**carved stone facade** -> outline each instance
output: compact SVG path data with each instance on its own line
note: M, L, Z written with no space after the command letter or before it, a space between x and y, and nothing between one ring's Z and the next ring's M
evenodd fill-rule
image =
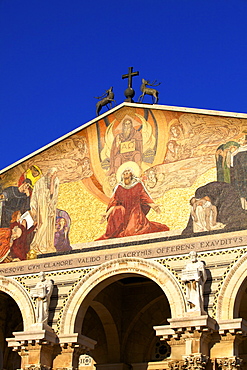
M242 364L243 360L235 356L231 358L226 358L216 359L216 364L217 362L218 368L220 370L238 370L242 368Z
M213 252L202 252L199 258L205 262L208 277L211 273L212 278L206 282L204 296L206 314L186 310L186 292L181 278L183 267L187 259L187 255L153 260L132 257L116 259L90 269L73 269L62 272L50 270L47 274L54 282L54 290L50 305L49 324L35 323L34 307L35 301L29 293L39 279L39 274L7 277L1 277L2 293L12 301L16 298L21 308L24 330L13 330L13 337L7 336L10 351L19 355L20 366L15 369L74 369L85 370L117 368L127 370L129 361L134 369L179 369L245 369L247 365L247 323L245 313L247 306L245 302L247 285L241 284L241 291L237 290L239 317L234 318L230 303L228 311L217 303L223 301L222 292L234 290L242 277L236 272L247 270L247 259L244 250L234 248L218 255L220 263L225 265L219 280L219 267ZM87 354L93 361L79 361L81 354ZM216 306L212 306L210 294L216 300ZM122 333L123 341L119 337L119 329ZM124 361L120 360L122 356L126 356Z
M101 209L95 208L96 201L88 202L90 191L106 203L106 196L110 190L105 178L112 160L110 146L101 148L101 144L115 139L110 129L101 132L102 140L97 143L97 149L104 159L93 162L92 156L87 175L80 176L84 157L89 158L89 148L85 145L88 137L92 141L100 132L100 125L88 130L86 136L76 135L80 143L78 148L69 140L59 146L61 150L49 149L50 157L43 156L40 160L47 170L52 162L57 161L65 195L68 191L67 176L71 177L82 192L84 184L89 189L86 209L79 208L79 213L85 212L83 222L74 223L76 238L73 248L65 253L53 253L26 260L0 264L0 369L13 370L247 370L247 241L246 230L211 232L206 231L186 238L178 229L171 229L168 236L162 232L92 241L85 242L80 239L81 231L90 215L89 208L94 207L95 214L101 214ZM197 138L204 121L202 115L209 117L208 124L218 129L214 131L220 138L223 131L219 131L218 114L212 119L208 112L201 113L197 121L193 121L195 111L191 111L189 117L183 117L186 128L192 120L195 124L192 131L182 132L177 123L181 110L164 115L141 105L136 107L135 117L141 119L140 131L145 125L148 135L144 144L153 143L152 150L146 150L143 177L149 190L159 199L164 189L167 194L171 189L169 181L176 185L177 181L174 174L178 160L173 152L166 156L166 161L174 159L170 167L175 166L173 172L157 173L148 179L147 168L157 155L157 162L163 169L166 150L160 132L171 142L177 142L177 150L184 149L181 170L185 169L188 179L182 183L182 189L191 195L189 188L195 175L190 166L192 162L186 153L194 153L196 149L202 165L198 176L204 175L204 171L211 171L215 163L215 155L206 144L210 134L205 130L202 140L189 143L192 133ZM233 136L246 129L244 123L246 118L232 116L222 120ZM41 271L45 273L52 289L43 293L43 286L37 285ZM49 295L43 316L36 313L45 298ZM134 107L126 105L120 115L119 123ZM163 117L173 117L164 132ZM119 129L115 118L105 122ZM92 218L94 236L98 233L96 220ZM105 176L101 184L96 176L99 171ZM67 145L73 145L71 158L66 151ZM185 210L190 217L190 206L187 197ZM177 217L166 207L171 221ZM199 260L189 262L189 253ZM78 174L71 170L73 162ZM97 187L105 191L103 198ZM139 112L145 108L144 118ZM203 158L206 149L209 158ZM58 225L61 231L65 221ZM81 153L84 142L85 154ZM197 169L197 158L193 166ZM60 164L60 155L64 156ZM19 168L13 175L19 174ZM12 181L12 175L6 180ZM163 219L154 219L163 223ZM93 167L97 169L93 174Z

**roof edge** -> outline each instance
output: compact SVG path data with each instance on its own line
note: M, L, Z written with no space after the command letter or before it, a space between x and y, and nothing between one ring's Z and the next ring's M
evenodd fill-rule
M94 123L100 119L102 119L106 116L124 107L146 108L164 110L169 110L178 112L195 113L200 114L221 116L239 118L243 118L247 119L247 113L240 113L224 111L211 110L198 108L194 108L173 106L154 104L132 103L127 102L123 102L115 107L100 115L96 117L88 122L81 125L77 128L64 135L35 151L31 153L10 165L1 170L0 169L0 174L7 171L16 166L47 149L83 129L89 126Z

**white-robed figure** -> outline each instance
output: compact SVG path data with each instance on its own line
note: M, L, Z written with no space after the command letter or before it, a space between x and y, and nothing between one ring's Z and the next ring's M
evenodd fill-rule
M188 306L188 311L198 311L202 314L205 314L203 302L204 285L207 279L206 269L204 263L197 258L197 254L195 251L191 251L189 255L190 257L190 262L188 262L182 272L182 280L186 285L186 295Z
M219 229L223 228L225 225L221 223L217 222L217 207L211 203L210 197L206 196L197 200L194 196L190 199L191 211L191 216L193 220L193 231L196 232L201 232Z
M49 311L50 299L52 294L53 288L53 284L52 280L48 280L45 276L46 276L44 272L40 272L39 275L40 280L33 289L31 289L30 293L31 297L35 298L36 302L36 307L35 311L36 317L36 322L38 323L42 323L47 324L48 320Z
M56 250L54 244L55 223L56 219L56 209L58 197L59 184L59 180L57 176L57 169L53 167L48 170L47 174L39 179L35 184L30 203L31 213L34 219L37 223L37 230L31 244L30 249L35 251L36 253L40 253L55 252Z

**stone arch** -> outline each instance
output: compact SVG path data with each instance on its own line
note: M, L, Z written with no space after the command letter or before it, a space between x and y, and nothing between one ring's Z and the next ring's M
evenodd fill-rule
M1 291L9 295L15 301L19 308L22 314L24 331L29 330L27 329L31 327L29 326L35 323L35 316L34 307L30 297L29 296L27 292L20 283L11 278L0 276L0 291Z
M173 318L178 317L183 317L186 310L186 305L184 295L180 286L177 280L168 269L157 262L139 258L121 258L106 262L93 270L83 278L75 288L68 300L63 312L61 320L61 328L60 333L73 333L76 329L76 321L79 308L90 292L94 289L96 295L98 292L97 287L101 282L101 287L98 289L102 289L102 282L106 287L109 283L105 281L111 277L111 282L119 280L119 275L129 274L136 274L148 278L156 283L162 289L168 300Z
M216 311L216 320L228 320L232 319L236 317L238 311L237 298L241 293L241 289L243 284L247 277L246 270L247 272L247 253L244 254L230 270L226 277L220 290Z
M120 354L120 345L116 325L110 313L107 309L102 303L98 302L93 302L92 301L91 306L100 317L105 330L107 345L111 357L116 356L114 357L118 358Z

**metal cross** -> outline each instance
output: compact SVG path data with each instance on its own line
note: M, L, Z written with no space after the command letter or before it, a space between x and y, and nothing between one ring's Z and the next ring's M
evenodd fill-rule
M132 88L132 78L133 76L137 76L139 75L139 71L135 72L133 72L133 67L129 67L128 70L129 70L128 74L122 75L122 79L128 78L128 88Z

